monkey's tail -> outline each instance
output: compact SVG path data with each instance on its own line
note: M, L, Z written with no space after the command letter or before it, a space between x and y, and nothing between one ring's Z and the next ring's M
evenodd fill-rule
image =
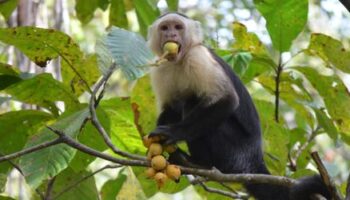
M312 176L299 179L297 183L290 188L284 186L265 184L247 184L246 187L249 192L255 197L259 200L312 200L312 195L317 194L321 195L327 199L331 199L331 195L326 186L319 175L314 175L316 176Z

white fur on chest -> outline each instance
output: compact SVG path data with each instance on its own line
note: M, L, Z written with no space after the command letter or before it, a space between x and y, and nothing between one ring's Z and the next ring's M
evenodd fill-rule
M152 86L157 98L158 106L162 107L164 105L171 102L174 99L182 98L189 94L194 94L208 98L208 103L212 103L229 93L234 92L231 82L223 70L223 69L214 59L206 48L202 46L195 46L185 56L181 64L175 64L168 62L158 67L151 70Z

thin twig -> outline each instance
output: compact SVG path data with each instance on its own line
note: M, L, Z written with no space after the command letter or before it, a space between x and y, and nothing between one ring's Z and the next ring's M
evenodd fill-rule
M100 172L106 169L111 169L122 167L121 165L107 165L95 171L90 174L83 177L77 181L66 187L56 195L53 199L57 199L58 197L72 189L77 186L84 181L95 175Z
M299 148L297 150L295 154L294 158L290 158L290 168L294 171L298 170L297 169L297 161L299 157L300 157L303 152L309 145L313 140L318 133L318 132L320 129L320 127L317 127L316 129L312 131L312 132L307 139L307 141Z
M332 196L332 199L337 200L341 200L343 199L341 195L337 189L334 183L331 179L327 171L320 158L318 154L318 152L314 151L316 152L312 152L311 155L313 159L316 164L317 168L320 173L321 177L323 181L327 187Z
M280 87L280 82L281 77L280 77L283 71L283 68L281 54L279 56L279 61L278 65L276 69L275 86L275 120L278 124L279 120L279 109Z
M0 157L0 163L4 161L5 161L22 156L39 150L52 146L63 142L59 139L61 138L57 138L57 139L47 142L40 144L37 145L14 153Z
M56 178L57 177L53 177L53 178L49 180L47 188L45 193L44 200L50 200L55 198L51 198L51 193L52 195L53 188Z
M203 183L199 183L203 188L203 189L207 191L207 192L214 193L229 197L233 199L240 199L244 198L243 196L230 192L222 190L217 189L215 188L209 187Z
M347 181L346 193L346 197L345 200L350 200L350 173Z
M113 72L116 66L114 62L107 72L103 77L96 85L93 91L92 92L90 99L89 107L91 116L91 121L102 137L103 137L104 141L111 150L115 153L124 157L125 157L138 160L146 160L146 158L141 156L135 155L121 150L116 147L112 142L107 133L101 124L97 116L96 111L96 105L99 103L95 100L97 93L102 85L107 81ZM100 100L102 97L101 96L97 99ZM103 93L103 91L99 94Z

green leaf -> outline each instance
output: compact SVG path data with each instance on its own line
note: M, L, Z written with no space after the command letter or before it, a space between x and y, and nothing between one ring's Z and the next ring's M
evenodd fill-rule
M11 85L12 85L21 81L22 79L16 76L8 75L1 75L0 73L0 91L3 90Z
M119 192L116 198L117 199L137 200L146 200L146 198L143 190L142 189L138 179L135 175L133 171L130 167L127 167L123 172L127 177L127 178Z
M89 86L93 85L99 77L100 75L97 68L97 64L94 56L89 57L85 60L82 52L77 44L67 35L59 31L51 29L45 29L33 27L18 27L14 28L0 28L0 40L8 44L13 45L21 51L40 67L45 67L49 61L58 57L61 56L62 75L64 84L70 88L78 97L87 87L81 79L85 80ZM79 76L75 73L77 72L81 75Z
M136 84L131 94L131 102L132 108L134 115L134 121L141 136L149 134L155 127L155 123L157 118L156 103L155 97L150 83L150 79L149 75L138 79Z
M74 156L77 151L65 144L58 144L23 156L20 158L19 165L23 172L26 180L29 185L34 189L41 185L44 180L51 178L59 174L62 170L66 169L68 165ZM50 126L65 133L65 134L74 139L76 138L82 125L85 121L89 115L89 109L84 109L74 113L66 117L61 119L54 124ZM51 141L57 138L57 136L46 128L41 130L38 134L34 135L27 143L24 148L29 148L41 144L45 142Z
M338 136L338 131L333 122L332 119L329 118L324 111L318 109L314 109L317 119L319 124L325 131L333 140L337 140Z
M75 9L77 14L77 18L83 23L81 24L87 24L93 18L95 10L98 8L100 1L98 0L89 0L89 3L88 3L84 0L76 0L76 2Z
M14 198L6 196L0 195L0 200L16 200Z
M264 141L264 153L265 151L264 159L268 167L272 174L281 175L285 175L285 168L287 161L288 150L287 146L289 142L289 133L286 128L285 128L280 124L276 123L273 118L274 109L274 105L268 102L262 101L255 101L255 104L258 110L259 116L260 114L262 132Z
M325 103L327 110L329 114L337 125L340 131L349 136L350 130L350 109L349 104L350 100L350 96L349 92L340 79L336 76L323 76L316 71L316 70L311 68L303 67L298 69L310 82L315 89L316 89L323 99Z
M19 111L8 112L0 115L0 125L1 129L0 134L0 155L4 155L16 152L22 149L26 142L28 137L37 131L48 121L53 119L52 115L45 112L32 110L23 110ZM10 165L5 162L0 164L0 173L5 172L9 169Z
M7 181L7 174L0 173L0 193L3 193L4 192Z
M126 14L125 3L124 5L124 0L111 0L111 4L109 18L109 26L116 26L118 27L127 29L128 27L128 22Z
M321 34L317 34L315 33L311 35L311 38L309 46L307 50L310 54L318 56L326 62L343 71L347 73L350 73L350 51L345 50L344 46L342 45L341 41L335 39L329 36Z
M5 89L5 93L12 95L16 99L23 102L31 104L35 104L47 108L52 111L55 111L56 107L54 103L58 101L63 101L68 108L74 107L78 106L79 102L77 98L60 82L54 79L51 74L44 73L36 76L30 79L21 81L10 86Z
M118 66L122 71L125 76L130 80L134 80L144 75L145 71L149 69L147 65L153 57L152 53L148 47L147 48L146 42L141 36L135 33L121 29L116 27L112 27L109 33L102 41L106 45Z
M171 11L177 11L178 10L178 6L179 0L166 0L168 6L168 10Z
M262 55L267 56L269 55L268 51L266 47L259 39L256 34L248 32L246 27L242 24L238 22L234 22L233 25L233 35L235 39L235 41L233 45L233 48L239 50L247 51L257 55Z
M107 115L111 124L111 138L114 144L121 149L129 152L136 153L145 154L145 149L142 143L141 138L134 124L134 120L132 110L131 111L130 99L124 99L117 98L108 100L101 102L101 107L103 108Z
M74 45L71 40L68 36L61 32L50 29L46 29L31 27L18 27L14 28L0 28L0 40L5 43L13 45L20 50L34 62L41 67L45 67L48 61L57 57L62 49L66 48L67 52L63 52L68 54L74 49L69 49Z
M261 14L262 14L266 21L268 31L271 37L274 48L282 52L287 51L290 47L293 41L303 29L307 21L308 9L308 0L283 0L285 1L277 0L254 0L254 3Z
M5 20L8 20L11 15L13 11L17 6L18 2L18 0L4 0L6 1L1 1L0 4L0 13L4 16Z
M57 176L55 180L53 189L52 194L53 198L59 200L83 200L81 199L88 200L94 200L99 199L98 191L96 185L95 180L93 175L89 178L77 184L79 180L80 180L84 177L91 175L91 172L87 171L83 171L75 172L70 168L69 167L63 171ZM66 192L59 194L64 190L68 188L68 187L72 187L71 188L71 189L66 191Z
M78 136L78 141L98 151L102 152L106 150L107 146L102 138L96 129L92 124L91 121L87 121L85 125L81 132ZM96 157L82 152L78 151L75 156L73 160L71 161L70 166L73 170L77 172L83 170L92 162L96 159ZM104 101L102 101L96 111L97 112L97 116L101 124L107 132L108 133L112 132L111 131L111 124L110 124L112 120L105 111L101 104L104 104ZM116 109L115 105L111 105L110 109Z
M118 194L121 189L127 178L127 176L123 174L119 173L118 177L115 179L107 181L102 187L101 192L101 194L102 200L115 200Z
M144 37L145 35L146 37L147 33L148 27L155 21L160 14L160 13L159 9L150 2L150 0L133 0L133 1L137 16L140 27L140 31Z
M10 65L5 63L1 63L0 61L0 74L5 75L18 76L19 74L17 69Z
M109 0L98 0L98 7L102 9L103 11L107 11L105 10L107 9L109 4L110 4Z
M83 92L87 90L87 85L83 82L85 81L90 88L97 81L101 74L98 68L97 63L97 59L96 55L90 55L82 59L82 55L77 51L74 53L65 55L65 59L70 60L70 65L62 59L61 64L62 66L61 71L63 79L63 82L66 87L71 89L71 90L76 96L80 96Z

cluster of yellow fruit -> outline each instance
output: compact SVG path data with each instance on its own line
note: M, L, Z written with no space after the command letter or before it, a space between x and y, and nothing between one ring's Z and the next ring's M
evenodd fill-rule
M160 139L160 137L153 137L151 138L147 136L143 136L143 143L146 148L148 148L147 157L151 162L151 167L146 169L145 173L147 177L155 180L159 189L163 186L168 179L175 180L173 181L178 181L180 177L181 173L181 171L179 167L175 165L171 164L169 164L163 154L164 151L169 153L173 153L176 149L176 146L172 145L169 145L163 146L159 143Z

